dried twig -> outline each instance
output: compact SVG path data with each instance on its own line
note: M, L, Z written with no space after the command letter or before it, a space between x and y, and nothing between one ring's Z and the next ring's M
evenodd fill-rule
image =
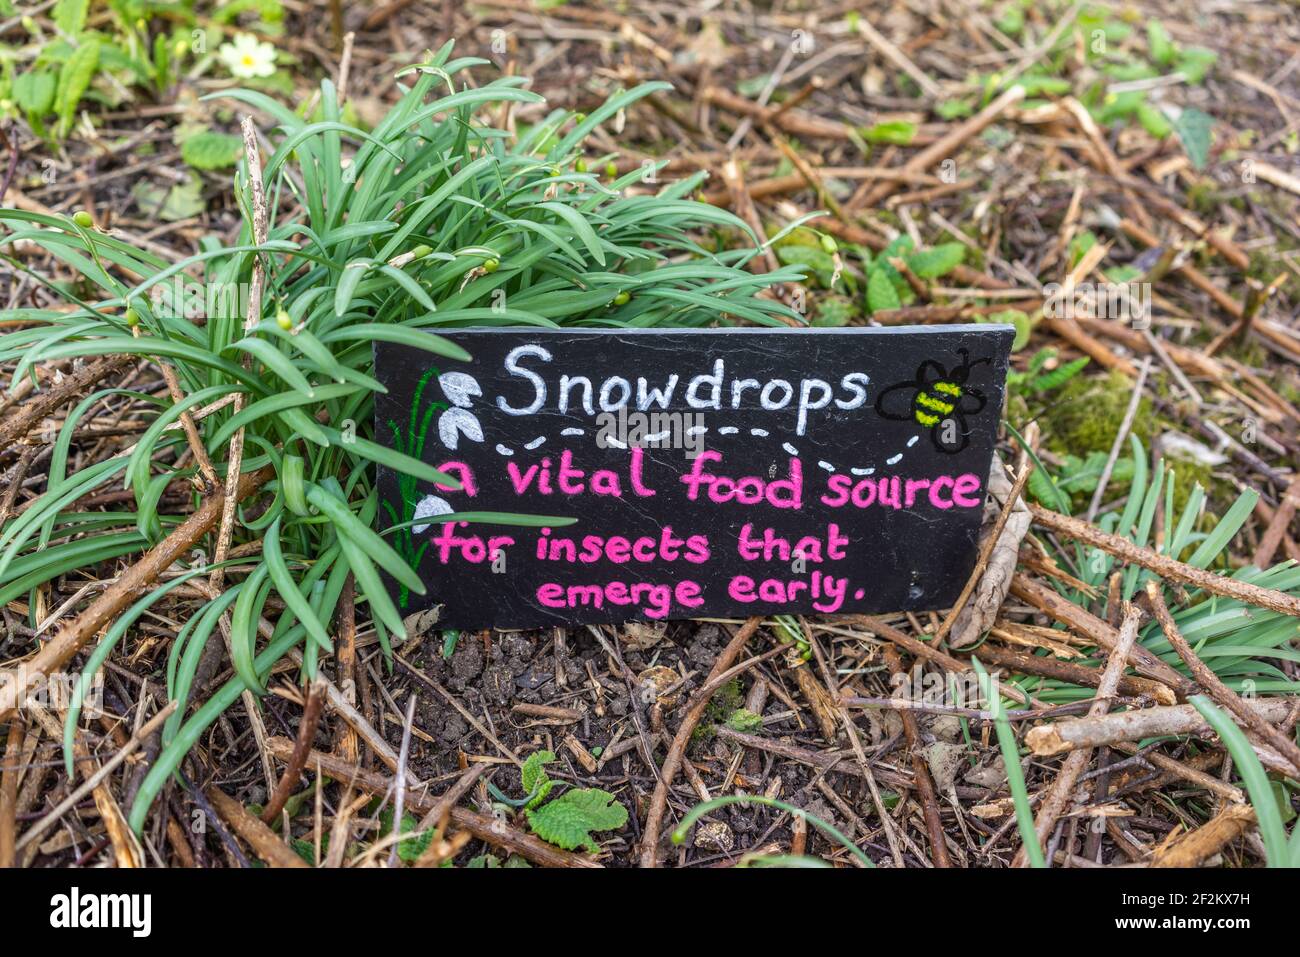
M21 744L25 728L24 722L16 718L10 722L7 733L7 742L3 753L5 762L4 767L0 769L0 870L14 867L15 853L17 802L17 787L20 770Z
M209 582L213 589L219 589L224 579L224 563L233 531L236 502L233 497L234 487L239 480L245 432L241 426L231 438L228 450L225 498ZM262 170L255 130L251 117L246 115L241 122L246 169L253 213L252 231L254 244L263 245L268 241L268 206L263 185ZM265 271L261 256L254 254L244 326L246 332L260 320L262 312L262 299ZM243 408L243 392L235 394L232 406L232 416L237 416ZM223 616L223 626L229 617Z
M1230 804L1217 813L1209 822L1159 851L1151 862L1151 868L1181 868L1198 866L1243 834L1256 823L1254 808L1247 804Z
M1031 502L1029 506L1038 523L1083 543L1094 546L1127 562L1148 569L1165 579L1196 587L1213 594L1232 598L1282 614L1300 617L1300 598L1285 593L1196 568L1148 548L1136 545L1120 536L1105 532L1081 520L1054 512Z
M1206 733L1210 728L1198 711L1191 705L1161 706L1056 722L1031 729L1026 736L1026 742L1036 755L1047 756L1078 748L1089 748L1121 742L1142 740L1146 738ZM1263 720L1272 722L1285 720L1292 702L1282 698L1262 698L1251 701L1250 706Z
M1091 749L1072 751L1061 765L1056 778L1041 804L1035 822L1035 830L1039 844L1044 844L1072 799L1075 784L1091 758ZM1115 693L1127 662L1127 654L1136 639L1141 617L1138 609L1131 607L1126 608L1115 651L1108 657L1089 717L1098 717L1109 709L1109 700ZM1028 849L1022 845L1014 858L1014 866L1025 867L1028 861Z
M233 831L247 842L257 856L271 867L284 868L305 868L309 866L303 858L290 848L264 823L248 811L241 803L213 785L206 790L206 796L217 812Z
M326 695L323 679L318 676L309 688L295 743L295 748L275 789L261 816L262 821L269 824L276 820L296 786L315 737Z
M63 405L82 395L99 382L130 365L137 357L127 354L119 354L105 357L64 378L61 382L27 402L18 411L6 416L6 421L0 425L0 453L11 447L47 416Z
M1008 109L1024 99L1025 91L1023 86L1013 85L977 114L954 128L932 144L919 152L906 162L902 168L909 173L920 173L953 154L964 143L981 132ZM866 195L860 205L864 207L875 206L897 189L897 182L881 182Z
M1063 597L1050 588L1021 574L1017 574L1012 582L1011 593L1042 611L1108 652L1113 654L1118 642L1118 631L1111 625ZM1194 693L1195 687L1190 680L1142 646L1135 644L1129 652L1129 662L1140 674L1164 683L1181 695Z
M948 851L935 789L921 745L920 734L915 715L906 709L899 711L911 758L918 799L922 807L930 842L932 858L935 868L947 868L952 866ZM884 650L885 663L891 674L903 674L903 664L895 647L887 646Z

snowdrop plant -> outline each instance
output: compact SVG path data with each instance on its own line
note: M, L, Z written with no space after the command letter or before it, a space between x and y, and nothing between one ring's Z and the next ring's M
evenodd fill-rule
M592 131L664 84L648 84L618 93L585 118L554 110L513 134L476 118L542 102L521 77L503 77L472 87L456 77L485 60L453 57L451 44L399 76L403 93L384 119L369 132L346 125L334 85L322 82L318 119L307 120L255 90L219 93L274 119L273 149L263 167L270 218L266 242L255 242L249 172L241 166L234 188L245 226L233 245L207 239L198 254L174 264L72 218L0 209L0 255L20 270L13 243L35 242L75 276L76 283L37 282L67 299L67 307L16 310L24 325L4 336L0 357L18 380L43 363L125 354L175 371L182 397L108 385L69 411L56 437L44 494L0 528L0 603L27 596L59 576L108 562L129 562L178 527L203 498L193 483L202 476L178 423L183 412L195 413L204 452L224 483L236 435L243 439L241 474L268 469L274 476L241 504L232 544L241 556L222 591L208 600L181 599L161 588L143 596L98 643L86 665L83 685L152 605L166 599L180 628L159 668L178 709L164 729L163 746L129 813L138 832L154 799L203 733L246 689L261 694L271 669L299 645L309 674L333 648L332 623L348 578L384 646L406 627L380 573L420 593L425 587L393 542L443 510L430 501L423 514L395 522L380 513L373 466L380 462L414 485L413 502L454 481L421 462L418 448L391 449L372 440L373 342L396 342L425 351L440 369L444 409L435 430L448 444L479 427L472 411L478 385L453 367L469 357L437 332L479 325L702 326L722 321L773 324L799 318L764 290L802 277L796 268L760 276L744 268L760 249L711 252L698 237L743 238L749 229L733 215L689 199L701 176L646 192L640 171L608 181L586 171L582 145ZM133 442L71 473L68 453L100 402L126 407L144 428ZM228 617L233 677L202 701L195 679L200 657L223 617ZM202 281L207 313L199 322L158 293L183 276ZM266 274L261 313L246 323L236 291L252 282L255 262ZM115 486L132 493L128 505L78 509L80 499ZM211 535L194 562L171 575L198 577L214 543ZM479 513L457 518L520 524L528 517ZM243 407L219 402L237 392ZM70 743L78 708L68 716Z

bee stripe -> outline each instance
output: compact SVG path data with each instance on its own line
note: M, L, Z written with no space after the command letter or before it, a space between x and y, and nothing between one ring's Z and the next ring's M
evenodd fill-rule
M916 400L917 404L922 406L930 410L944 414L951 413L954 408L953 404L935 398L923 392L918 394Z
M928 427L937 426L942 420L937 416L930 415L919 410L915 412L916 420L922 425Z
M961 388L957 385L947 382L942 381L933 383L931 387L936 391L957 397L961 396Z

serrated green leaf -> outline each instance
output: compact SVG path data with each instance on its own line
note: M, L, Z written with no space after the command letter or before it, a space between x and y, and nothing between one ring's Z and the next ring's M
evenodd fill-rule
M819 299L815 307L812 319L810 324L814 327L842 327L850 324L853 319L857 317L860 311L854 301L842 296L827 296Z
M52 9L51 16L59 30L71 36L76 36L84 29L88 12L89 0L58 0Z
M867 295L867 305L871 313L901 308L901 301L892 279L882 264L872 270L868 280Z
M202 195L202 183L197 174L189 171L184 182L169 186L157 186L149 179L141 179L132 189L132 194L141 212L167 222L173 222L194 217L203 212L205 205Z
M600 850L590 832L620 829L626 824L628 817L626 809L617 802L614 795L601 789L579 789L569 791L557 799L535 810L528 810L527 815L531 829L544 840L568 850L574 850L581 846L594 853Z
M1079 373L1090 361L1090 357L1084 356L1070 361L1051 371L1037 377L1033 381L1033 389L1040 392L1057 389Z
M12 90L14 98L19 108L25 113L39 118L49 112L53 104L56 86L56 78L52 73L41 71L30 71L16 77L13 82Z
M1028 344L1034 323L1030 316L1021 310L1015 309L1007 309L981 317L979 321L995 324L1010 324L1014 326L1016 331L1012 346L1012 351L1018 351Z
M726 720L726 726L733 730L746 733L758 730L762 725L762 717L756 713L746 708L740 708L733 712Z
M530 755L525 761L521 769L522 784L525 795L534 795L527 804L527 808L534 808L543 801L555 785L545 770L544 766L556 760L556 755L550 750L539 750Z
M819 248L798 244L786 244L776 248L776 254L782 265L806 265L822 288L830 288L834 272L834 265L832 257Z
M90 84L98 64L100 45L99 41L92 37L77 45L69 59L64 62L59 75L54 107L59 117L58 131L60 136L66 136L71 129L79 102Z
M193 168L208 171L235 166L242 146L242 139L237 136L216 131L206 130L186 138L181 146L181 158Z
M1213 117L1194 107L1185 107L1174 124L1174 128L1183 144L1189 158L1197 170L1203 169L1207 162L1212 140Z
M937 245L929 249L921 250L912 253L906 259L909 268L920 278L939 278L949 273L964 261L965 245L956 241Z
M1068 248L1071 268L1075 266L1080 260L1097 242L1097 236L1087 229L1073 236Z
M432 842L433 830L429 829L412 834L419 822L413 815L403 812L401 827L401 834L411 834L398 842L398 858L407 863L416 861ZM380 815L381 828L380 835L381 839L390 835L393 831L394 809L390 806L384 809Z
M966 117L972 114L974 110L973 104L968 100L948 100L939 103L935 108L935 113L941 118L947 120L953 120Z

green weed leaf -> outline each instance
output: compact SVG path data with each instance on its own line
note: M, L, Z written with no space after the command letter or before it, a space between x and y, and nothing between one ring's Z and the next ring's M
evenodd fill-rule
M543 766L556 761L556 755L550 750L539 750L530 755L525 761L521 769L522 784L525 795L534 795L526 806L531 809L535 807L547 797L554 785Z
M877 266L871 273L868 280L867 295L867 304L870 312L875 313L880 311L897 309L901 307L901 301L898 293L890 276L883 266Z
M12 89L15 101L23 112L38 119L49 112L53 104L56 86L56 78L52 73L41 71L30 71L15 78Z
M957 241L938 245L932 248L914 252L906 258L907 265L918 277L930 279L941 277L949 273L964 261L965 253L965 246Z
M1173 126L1183 144L1189 158L1197 170L1203 169L1207 162L1212 140L1213 117L1194 107L1188 107L1183 109Z
M88 12L89 0L58 0L51 11L51 15L58 29L64 33L74 37L84 29Z
M531 829L541 838L564 849L573 850L582 846L594 853L600 850L590 832L620 829L626 824L628 817L626 809L616 801L614 795L601 789L580 789L569 791L557 799L538 809L526 811Z
M207 171L232 167L236 164L242 145L242 140L239 136L208 130L204 130L185 139L181 146L181 156L186 163L195 169Z
M62 138L71 130L79 102L90 84L99 62L100 42L92 37L79 44L60 70L55 101L55 111L59 117L58 133Z

